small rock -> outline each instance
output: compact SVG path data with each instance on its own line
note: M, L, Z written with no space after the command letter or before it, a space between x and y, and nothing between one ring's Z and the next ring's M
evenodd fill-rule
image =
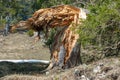
M91 80L84 75L81 75L81 80Z
M101 72L101 68L102 67L98 66L94 68L93 71L95 73L100 73Z
M98 74L99 79L100 78L104 78L106 76L105 73L105 72L100 73L102 74Z
M74 74L77 76L79 76L80 71L77 69L75 69Z
M46 75L49 75L49 72L47 70Z

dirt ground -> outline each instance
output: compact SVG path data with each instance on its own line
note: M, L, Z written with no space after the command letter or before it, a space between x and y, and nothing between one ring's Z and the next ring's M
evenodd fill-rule
M118 57L114 57L112 58L108 58L102 59L98 61L95 61L91 63L87 64L83 64L73 68L64 70L60 70L56 68L56 69L48 71L45 73L41 74L40 71L44 70L46 66L45 64L44 66L38 63L36 64L18 64L3 62L5 63L0 63L0 80L120 80L120 58ZM49 50L48 48L44 46L43 42L39 41L36 43L34 43L34 39L33 37L29 37L26 33L14 33L16 34L11 34L7 36L3 37L4 36L0 35L0 59L34 59L49 60L50 55Z
M4 36L0 35L0 59L36 59L45 60L49 60L50 52L49 54L49 49L46 47L44 47L44 43L40 41L39 41L36 43L34 43L34 39L33 37L29 37L27 34L27 33L24 32L22 33L9 34L8 36Z
M94 62L90 64L83 64L73 68L64 70L60 70L56 69L49 71L45 72L47 73L42 74L42 75L38 73L38 74L35 75L31 74L33 75L27 74L18 74L8 75L0 78L0 80L120 80L120 58L111 58L107 59L108 58Z
M7 59L11 60L32 59L45 60L49 60L50 56L49 49L46 47L45 47L43 42L39 41L36 43L34 43L34 37L29 37L26 32L21 32L23 33L18 33L10 34L7 36L0 35L0 60L9 60ZM1 62L0 65L0 77L7 76L5 75L20 74L39 74L40 71L44 70L47 66L48 65L44 65L40 63L13 63L5 62Z

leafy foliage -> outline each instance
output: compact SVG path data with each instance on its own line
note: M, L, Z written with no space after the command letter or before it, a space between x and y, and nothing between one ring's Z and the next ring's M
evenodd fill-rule
M10 20L11 24L13 24L21 20L25 20L29 17L30 17L33 12L32 8L31 8L33 3L31 2L33 1L27 0L0 0L0 26L4 26L5 22L5 18L7 15L8 13L11 18L11 22Z
M28 32L27 30L27 33L30 37L34 35L34 31L33 30L29 30Z
M120 37L119 39L120 33L120 25L119 27L120 23L119 24L120 20L120 1L118 0L95 0L94 2L90 3L88 3L87 8L90 12L91 13L87 15L87 20L83 21L83 25L79 27L80 41L83 45L88 45L92 44L96 45L105 46L111 45L113 42L113 44L119 41L120 41Z

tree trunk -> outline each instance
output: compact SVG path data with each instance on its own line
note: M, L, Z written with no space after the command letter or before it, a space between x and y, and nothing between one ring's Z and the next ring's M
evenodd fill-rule
M68 68L76 66L82 63L80 55L80 44L78 43L77 42L73 49L71 53L71 55L66 64L65 63L65 68Z
M70 29L74 26L71 25L67 27L64 27L58 31L54 38L54 41L52 45L51 56L51 62L49 67L48 68L48 69L56 67L64 68L68 68L76 66L80 64L81 63L80 52L80 45L77 41L79 37L79 36L75 31L77 30L72 30Z

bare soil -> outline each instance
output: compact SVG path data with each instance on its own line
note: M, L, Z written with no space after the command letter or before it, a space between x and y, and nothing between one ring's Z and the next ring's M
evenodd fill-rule
M60 70L56 69L49 71L44 74L40 75L42 74L33 75L27 74L28 75L22 74L20 74L8 75L0 78L0 80L120 80L120 58L112 58L108 59L104 59L96 62L94 62L90 64L83 64L73 68L64 70Z
M38 63L32 64L27 63L23 64L19 64L9 63L6 62L0 63L0 80L120 80L120 57L114 57L112 58L108 58L102 59L98 61L95 61L91 63L87 64L83 64L73 68L69 69L62 70L58 68L48 71L45 73L41 74L40 71L44 70L46 66L47 65L42 65ZM8 34L10 35L3 37L4 36L0 35L0 59L36 59L49 60L50 55L49 53L49 49L46 47L45 47L43 42L39 41L36 43L34 43L34 39L33 37L29 37L26 33L17 33L13 34Z
M50 55L49 50L47 47L45 47L43 42L39 41L35 43L34 42L34 38L32 37L30 37L24 32L22 33L9 34L8 36L4 36L0 35L0 59L36 59L45 60L49 60Z
M49 60L50 56L49 50L46 46L45 47L43 42L39 41L35 43L34 42L34 37L29 37L26 32L21 32L23 33L18 33L10 34L7 36L0 35L0 60L4 60L9 59L9 60L28 59L34 59L45 60ZM44 70L47 66L48 65L44 65L40 63L15 63L3 62L1 63L0 64L0 77L7 76L5 75L20 74L32 74L30 75L36 74L34 75L39 74L40 71Z

